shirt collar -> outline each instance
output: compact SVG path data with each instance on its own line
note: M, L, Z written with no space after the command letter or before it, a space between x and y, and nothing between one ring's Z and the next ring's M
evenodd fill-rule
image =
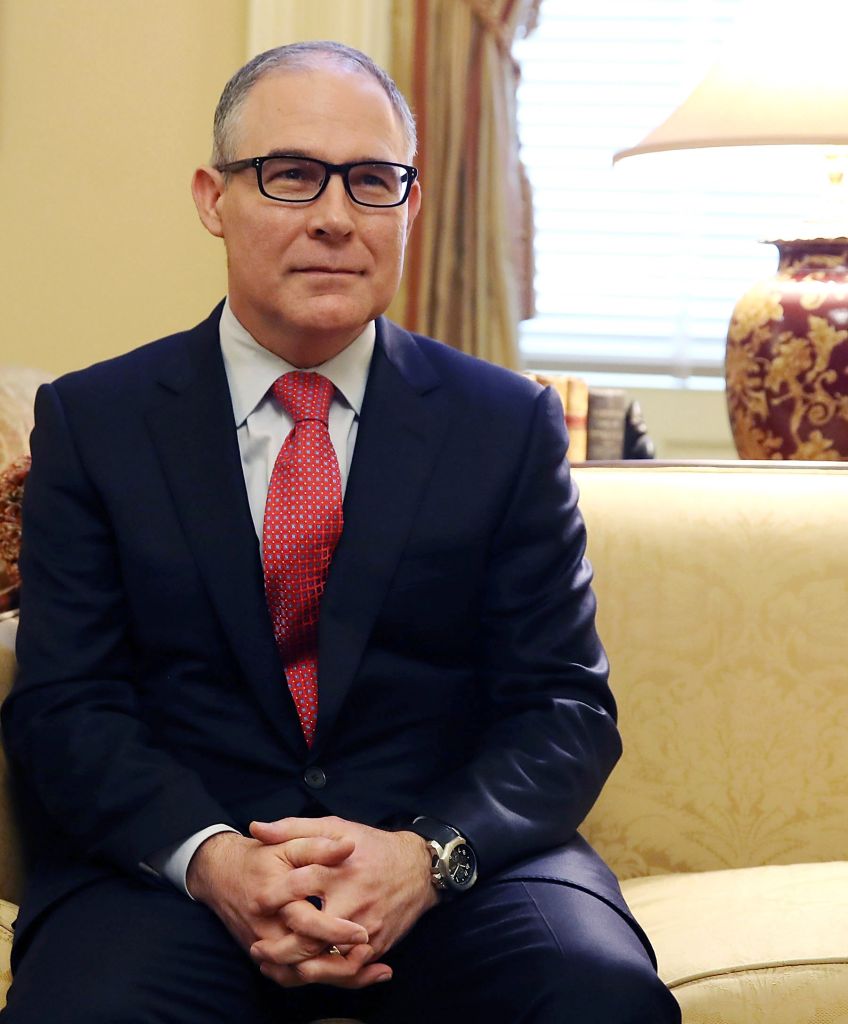
M219 326L220 343L232 402L236 428L240 427L261 402L277 378L283 374L299 369L259 344L240 322L232 311L227 300L224 305ZM311 368L329 379L356 415L360 415L376 334L375 321L370 321L358 337L339 353L324 363Z

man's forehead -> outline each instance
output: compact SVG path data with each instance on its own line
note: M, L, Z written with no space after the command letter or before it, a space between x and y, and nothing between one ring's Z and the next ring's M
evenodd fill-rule
M316 67L278 70L263 76L247 94L239 119L243 142L264 147L264 152L283 149L302 151L316 145L322 148L329 146L360 147L364 156L380 156L374 148L392 150L381 155L393 158L405 157L403 131L399 117L380 83L365 71L351 69L330 61L323 61ZM246 155L264 155L252 152Z
M364 70L350 68L327 61L315 67L278 69L267 73L255 83L246 96L244 104L245 113L252 105L267 114L270 108L277 108L280 114L296 116L300 113L315 116L316 108L328 118L337 113L335 105L325 107L322 101L324 96L343 97L362 109L364 114L396 116L387 95L378 81Z

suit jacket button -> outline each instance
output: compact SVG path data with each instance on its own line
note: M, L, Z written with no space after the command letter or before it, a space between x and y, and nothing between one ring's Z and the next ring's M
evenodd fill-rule
M317 767L311 767L306 769L303 777L306 785L312 789L322 789L326 784L327 780L325 772L321 769Z

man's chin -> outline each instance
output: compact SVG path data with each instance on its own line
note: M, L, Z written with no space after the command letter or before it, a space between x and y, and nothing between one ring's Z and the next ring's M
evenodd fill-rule
M335 334L352 332L351 340L359 334L366 324L380 313L369 303L354 300L350 297L333 294L316 296L304 300L294 311L289 321L294 329L306 334Z
M290 310L271 310L266 312L258 333L253 335L259 343L296 366L305 367L318 365L338 354L360 335L365 327L378 313L358 304L354 306L333 302L311 302L304 303L290 316Z

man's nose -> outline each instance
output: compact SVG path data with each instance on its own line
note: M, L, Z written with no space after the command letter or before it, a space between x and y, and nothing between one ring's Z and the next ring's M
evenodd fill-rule
M321 195L310 205L307 224L309 233L316 236L344 237L352 232L354 227L353 204L345 189L341 174L333 174Z

